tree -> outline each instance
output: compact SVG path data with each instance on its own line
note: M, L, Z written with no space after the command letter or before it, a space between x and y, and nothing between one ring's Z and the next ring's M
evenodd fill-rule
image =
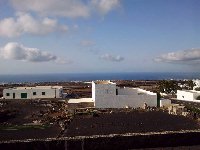
M187 83L189 90L192 90L195 85L195 84L192 80L188 80Z
M179 89L178 82L174 80L163 80L159 82L159 91L163 93L165 92L166 93L170 93L175 92Z

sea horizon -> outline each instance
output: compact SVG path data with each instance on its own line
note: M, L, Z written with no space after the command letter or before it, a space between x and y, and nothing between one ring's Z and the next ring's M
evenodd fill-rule
M53 73L33 74L14 74L0 75L0 83L21 83L28 82L32 83L41 82L60 82L79 81L83 81L102 80L168 80L172 79L176 80L191 79L197 79L200 77L200 73L198 72L122 72L108 73L104 72L106 73Z

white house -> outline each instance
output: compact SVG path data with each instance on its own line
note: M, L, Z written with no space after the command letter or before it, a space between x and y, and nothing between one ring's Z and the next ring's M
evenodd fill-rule
M63 88L62 86L37 86L35 87L20 87L5 89L3 91L3 97L6 99L29 99L46 98L62 98Z
M157 94L149 91L144 90L137 88L126 88L128 87L121 88L116 86L116 83L115 83L108 81L94 81L96 82L92 82L92 99L94 100L94 104L96 108L117 108L132 107L136 108L138 107L142 107L146 102L147 106L149 106L153 107L154 105L156 108L157 104Z
M197 97L200 96L200 91L190 90L177 90L177 98L178 100L191 101L196 102L200 102L200 100L197 100Z

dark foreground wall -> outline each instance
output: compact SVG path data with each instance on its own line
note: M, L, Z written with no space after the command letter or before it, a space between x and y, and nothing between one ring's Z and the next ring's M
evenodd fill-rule
M145 148L166 147L185 146L200 145L200 133L199 129L194 131L170 132L155 133L135 134L113 135L92 136L82 137L67 138L57 139L37 140L15 141L1 142L0 145L0 149L3 150L15 149L19 150L26 150L24 149L33 150L39 149L46 150L44 149L53 150L57 149L62 150L89 150L116 149L126 149Z

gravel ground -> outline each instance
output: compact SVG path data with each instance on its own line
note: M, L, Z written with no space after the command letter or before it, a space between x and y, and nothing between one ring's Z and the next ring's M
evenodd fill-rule
M54 138L58 136L61 130L59 126L57 125L53 125L55 126L45 128L45 129L30 128L17 130L0 130L0 141L17 140L34 139L39 139Z
M70 124L66 130L64 136L77 136L98 135L113 134L134 133L157 132L167 131L171 131L188 130L199 129L199 126L197 122L188 118L181 116L170 115L164 112L159 111L149 112L139 112L135 111L135 112L124 113L122 112L118 113L106 114L101 114L97 117L90 116L76 116Z

